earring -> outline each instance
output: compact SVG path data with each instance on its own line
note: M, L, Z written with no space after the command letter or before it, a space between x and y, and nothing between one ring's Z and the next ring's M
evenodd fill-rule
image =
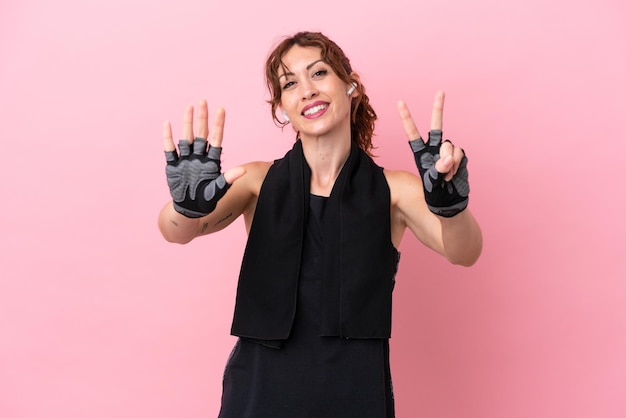
M283 110L282 112L283 118L284 118L286 123L289 123L290 121L290 120L286 112L286 111Z
M351 86L347 91L347 96L349 96L353 93L357 86L357 83L353 82L351 85Z

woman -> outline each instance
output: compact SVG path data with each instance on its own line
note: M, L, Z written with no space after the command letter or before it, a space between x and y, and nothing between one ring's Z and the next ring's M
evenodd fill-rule
M222 230L242 214L249 235L240 275L231 334L239 337L225 370L221 417L377 417L394 417L393 395L389 367L388 339L391 331L391 295L399 255L396 250L407 228L423 243L455 264L471 266L481 254L482 242L480 228L468 209L467 160L462 149L441 140L444 93L435 96L429 141L423 142L404 102L397 105L420 175L379 168L370 157L375 116L360 78L341 49L321 33L301 32L281 42L271 53L265 66L273 117L281 125L291 124L297 133L294 148L276 162L254 162L221 173L219 161L225 113L218 108L207 151L208 114L206 101L199 102L197 132L194 137L192 106L185 111L183 139L177 153L168 121L164 126L164 143L167 160L167 177L173 200L162 209L158 223L165 240L184 244L199 236Z

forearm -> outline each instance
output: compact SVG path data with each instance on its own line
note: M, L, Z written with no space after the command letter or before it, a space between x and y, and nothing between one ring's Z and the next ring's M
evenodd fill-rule
M468 267L474 264L478 259L482 250L482 234L479 226L469 209L467 209L450 218L438 217L441 224L443 249L445 257L452 263Z
M169 242L184 244L189 242L197 236L199 228L199 223L201 218L189 218L177 212L173 207L172 202L170 202L164 206L160 213L158 221L159 228L164 238Z

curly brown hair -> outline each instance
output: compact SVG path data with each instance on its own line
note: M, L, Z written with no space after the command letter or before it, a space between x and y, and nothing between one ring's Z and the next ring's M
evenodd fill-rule
M282 121L278 119L276 112L280 104L282 91L279 81L279 70L285 68L281 58L295 45L303 47L316 47L320 49L322 59L330 66L340 79L348 84L356 83L358 94L352 101L351 108L351 137L361 149L370 155L373 148L372 139L377 115L370 104L363 85L357 80L351 78L350 75L353 71L349 60L341 48L326 36L319 32L300 32L281 41L268 56L265 69L266 73L266 82L272 99L267 101L271 106L272 118L278 126L284 127L288 122Z

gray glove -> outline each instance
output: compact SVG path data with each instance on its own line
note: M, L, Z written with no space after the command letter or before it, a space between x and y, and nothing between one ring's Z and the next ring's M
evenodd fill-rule
M165 152L167 162L166 169L167 180L173 200L173 205L176 211L190 218L199 218L212 212L215 208L219 199L224 195L230 186L221 172L220 159L222 148L209 146L207 151L207 143L205 139L196 137L192 145L186 140L179 141L180 157L175 150Z
M437 171L434 164L440 157L439 152L442 140L442 130L432 130L426 143L420 138L409 142L412 149L417 167L423 182L426 203L432 212L442 217L452 217L464 210L468 206L469 190L467 163L467 158L464 154L457 171L453 178L449 181L444 180L445 174Z

